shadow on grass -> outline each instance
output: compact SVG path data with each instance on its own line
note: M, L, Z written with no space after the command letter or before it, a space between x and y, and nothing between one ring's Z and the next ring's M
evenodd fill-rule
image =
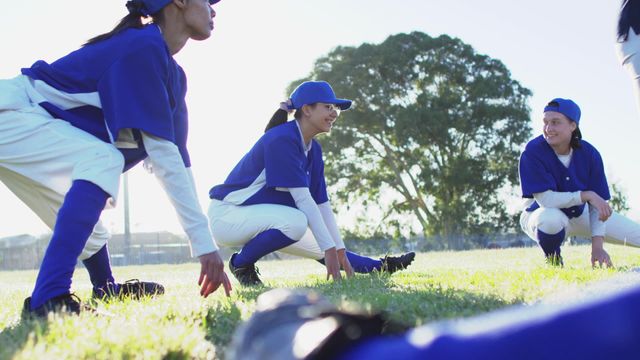
M240 303L243 304L254 303L258 296L264 292L271 290L271 287L261 286L256 286L252 287L240 287L234 289L234 294L237 300L220 303L213 307L209 308L203 321L203 326L206 334L205 338L213 344L217 350L217 357L224 358L225 356L226 348L229 344L236 329L240 324L242 317L242 309L236 304Z
M48 331L48 320L30 319L28 320L22 320L14 326L8 327L0 331L0 359L12 359L17 353L21 351L29 340L30 336L35 335L36 338L42 338L44 334Z
M484 313L518 303L520 301L507 301L497 296L480 294L458 289L444 287L440 284L422 283L418 286L401 286L394 282L394 277L384 274L373 274L369 276L360 276L341 282L328 282L318 279L317 283L300 288L317 292L326 297L340 309L369 314L382 313L384 317L396 324L390 333L395 333L399 329L406 329L439 320L472 316L478 314ZM242 321L242 311L236 303L230 302L208 309L205 325L207 340L212 342L222 353L226 351L235 331ZM241 306L254 302L259 295L272 288L262 286L234 289Z
M521 301L509 301L493 295L475 293L427 282L416 286L397 286L392 277L385 274L374 274L369 277L360 276L341 283L319 283L312 288L328 297L332 302L340 307L357 308L363 311L372 313L379 312L386 313L391 318L405 325L413 327L433 321L471 316L506 307Z

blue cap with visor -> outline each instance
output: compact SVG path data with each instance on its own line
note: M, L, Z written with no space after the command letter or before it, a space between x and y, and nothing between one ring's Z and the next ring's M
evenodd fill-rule
M352 100L336 98L335 94L329 83L322 81L306 81L301 84L290 94L291 104L288 109L299 109L306 105L317 103L335 104L342 110L346 110L350 108L352 104Z
M544 109L544 112L550 111L554 111L560 113L564 115L571 120L579 124L580 119L581 115L581 111L578 105L573 101L569 99L555 98L548 103Z

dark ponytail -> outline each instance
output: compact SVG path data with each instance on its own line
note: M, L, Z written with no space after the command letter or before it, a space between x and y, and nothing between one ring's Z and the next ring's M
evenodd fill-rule
M89 45L108 39L129 28L135 28L139 29L145 26L152 20L156 24L160 24L164 21L163 14L161 10L148 17L143 14L142 2L130 1L127 4L129 14L122 18L115 28L109 32L96 36L88 40L83 46Z
M266 132L272 128L285 123L288 121L288 112L282 109L278 109L273 115L266 127L264 132ZM302 117L302 113L301 109L297 109L294 114L294 119L299 119ZM314 104L309 104L315 108L315 102Z
M577 126L576 129L572 132L570 144L571 148L576 149L580 148L581 146L581 141L582 137L580 129Z
M272 128L285 123L288 121L288 112L282 109L278 109L272 116L267 125L265 129L265 132Z

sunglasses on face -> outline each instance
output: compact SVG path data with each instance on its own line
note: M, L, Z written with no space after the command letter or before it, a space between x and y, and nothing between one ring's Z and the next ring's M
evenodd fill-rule
M322 106L323 106L330 112L337 111L335 112L339 115L341 111L341 109L338 105L332 104L322 104Z

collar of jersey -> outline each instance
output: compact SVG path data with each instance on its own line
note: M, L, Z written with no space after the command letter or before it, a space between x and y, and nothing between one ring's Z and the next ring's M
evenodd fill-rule
M307 144L304 143L304 137L302 133L300 125L298 121L299 120L294 120L298 129L301 139L302 144L305 151L305 154L309 152L311 150L312 144L312 140Z

